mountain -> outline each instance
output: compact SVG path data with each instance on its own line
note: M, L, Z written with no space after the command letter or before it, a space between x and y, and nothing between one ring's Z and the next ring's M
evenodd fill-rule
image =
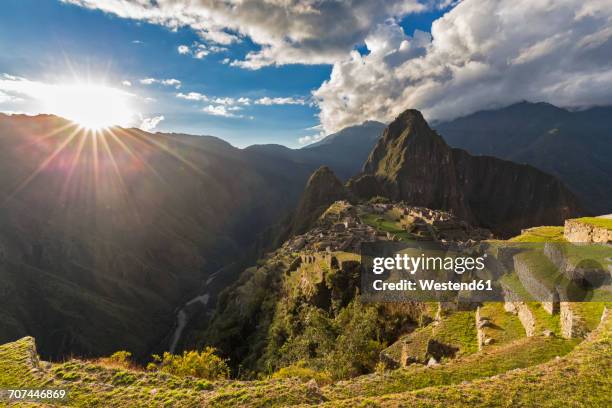
M360 125L348 127L334 134L329 135L320 141L299 149L292 149L279 145L256 145L250 146L245 150L259 153L268 156L272 159L281 158L306 165L313 171L322 165L328 166L337 174L340 179L346 180L359 172L362 164L367 158L369 153L384 130L385 125L379 122L367 121Z
M47 358L58 358L70 354L90 356L127 348L138 357L165 347L174 322L174 309L181 303L190 298L213 272L239 258L263 230L293 210L310 172L309 166L280 158L269 160L256 151L238 149L217 138L170 134L153 134L134 129L115 128L95 134L58 117L48 116L0 115L0 342L14 340L25 335L37 336L40 352ZM217 276L217 282L230 281L233 277Z
M528 165L521 165L488 156L472 156L463 150L449 147L441 137L431 129L420 113L415 110L407 110L396 118L385 130L364 166L363 174L349 181L349 187L359 197L368 198L378 195L387 197L394 201L405 200L408 204L451 211L456 215L475 224L490 229L503 237L518 233L522 228L535 225L561 225L564 220L580 213L580 207L576 198L558 179Z
M599 107L577 111L570 111L545 103L534 103L522 102L501 109L482 111L451 121L437 124L435 128L451 146L464 149L472 154L481 155L488 155L520 163L526 163L558 177L576 194L587 209L594 213L612 213L612 183L604 181L612 178L612 107Z
M331 134L316 142L308 145L303 148L304 150L316 148L327 145L332 145L340 147L354 147L354 145L367 145L373 147L383 131L385 126L383 123L375 121L365 121L361 125L351 126L343 129L336 133Z
M292 221L291 232L292 235L302 234L311 228L322 213L333 203L347 198L348 194L343 185L334 174L332 170L324 165L312 174L307 183Z

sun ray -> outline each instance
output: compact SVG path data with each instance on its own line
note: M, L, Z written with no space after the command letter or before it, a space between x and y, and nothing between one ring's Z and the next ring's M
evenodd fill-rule
M27 177L5 198L4 202L6 203L14 197L21 191L35 178L44 170L46 169L49 164L74 138L78 133L80 129L77 126L74 131L69 135L65 139L37 168L34 172Z
M88 135L86 133L85 135L81 134L78 141L78 145L75 153L74 153L70 167L66 175L60 195L60 197L64 197L68 192L70 185L75 169L80 163L81 154L83 150L85 143L86 139Z
M119 144L134 158L138 160L162 182L166 183L165 179L161 175L157 170L148 163L145 159L140 157L137 153L133 152L131 148L116 135L113 131L113 129L109 129L109 133L114 140ZM140 140L132 136L129 132L122 128L115 128L114 130L121 133L126 137L130 137L138 143L145 144Z
M133 206L131 201L129 192L122 174L106 138L106 133L108 132L108 128L103 130L101 130L101 138L102 145L107 154L113 168L118 181L120 185L120 189L124 196L124 198L128 205L128 209L132 208L131 209L135 211L133 214L140 223L141 221L140 216Z

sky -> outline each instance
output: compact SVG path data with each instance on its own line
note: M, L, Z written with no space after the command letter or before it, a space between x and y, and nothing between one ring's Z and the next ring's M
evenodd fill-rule
M105 111L105 119L147 130L218 136L239 147L260 143L277 143L296 148L348 126L368 120L389 121L406 108L420 108L429 120L448 120L480 110L504 106L521 100L544 101L571 108L612 104L612 3L607 0L437 0L76 0L3 0L0 6L0 112L51 113L96 121L91 111Z

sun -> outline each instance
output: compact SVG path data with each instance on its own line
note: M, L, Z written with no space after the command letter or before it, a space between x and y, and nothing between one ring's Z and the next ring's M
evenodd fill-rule
M105 85L88 83L74 83L70 84L56 84L46 89L42 98L47 111L75 122L86 129L97 130L114 126L127 126L134 117L134 112L129 104L131 94Z

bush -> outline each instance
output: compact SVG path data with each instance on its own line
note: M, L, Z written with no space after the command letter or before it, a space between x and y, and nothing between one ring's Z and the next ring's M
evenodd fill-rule
M319 385L328 384L332 382L331 376L327 372L317 371L311 368L308 368L305 361L302 360L290 366L284 367L272 375L272 378L276 379L281 378L297 378L304 382L314 379Z
M109 360L116 363L121 364L129 365L131 361L132 352L122 350L114 353L109 357Z
M385 204L390 203L390 200L386 197L380 196L376 196L374 197L373 197L368 201L372 204Z
M230 371L226 361L216 355L216 349L207 346L203 351L184 351L182 355L176 355L166 352L162 356L154 355L153 358L155 362L148 365L147 369L155 369L175 375L180 376L191 376L210 380L225 379L229 377Z
M136 369L136 367L131 360L132 353L124 350L120 350L112 354L111 356L98 359L96 363L109 368L119 368Z

